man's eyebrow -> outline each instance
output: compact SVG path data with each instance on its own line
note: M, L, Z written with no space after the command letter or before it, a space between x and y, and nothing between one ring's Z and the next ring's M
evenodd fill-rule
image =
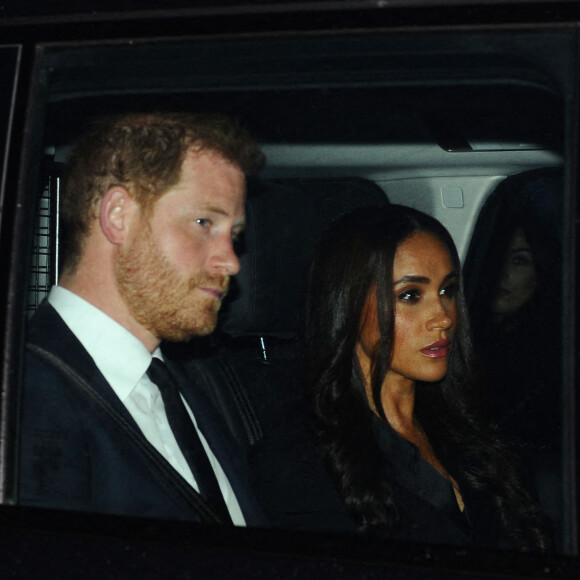
M394 282L392 286L396 286L401 284L410 283L428 284L432 281L428 277L422 276L406 275L408 276L404 276L399 280ZM444 277L442 282L444 283L454 278L457 278L457 275L455 271L452 271Z
M200 210L205 211L207 211L220 214L226 216L230 215L226 212L226 211L219 207L207 204L203 204L200 208Z

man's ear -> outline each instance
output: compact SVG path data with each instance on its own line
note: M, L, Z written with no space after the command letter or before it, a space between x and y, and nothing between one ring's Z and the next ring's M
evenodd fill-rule
M101 201L99 218L101 230L104 234L110 243L117 245L122 244L126 237L128 229L129 214L133 208L134 201L127 189L121 186L113 186L107 190Z

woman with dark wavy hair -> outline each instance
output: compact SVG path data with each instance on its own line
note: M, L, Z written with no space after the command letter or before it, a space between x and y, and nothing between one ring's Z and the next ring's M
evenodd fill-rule
M558 545L562 542L562 523L563 501L558 483L562 469L562 302L562 253L557 201L562 191L562 181L557 174L541 174L522 183L507 181L494 195L496 217L492 223L483 223L485 237L475 235L469 255L471 268L467 269L470 285L467 295L475 347L487 385L490 410L505 437L516 444L518 452L528 467L542 506L554 522L554 535Z
M477 422L478 379L473 369L472 345L461 280L461 266L453 241L445 228L430 216L405 206L365 207L339 219L319 241L310 269L307 293L306 338L310 395L313 401L327 465L348 512L362 532L415 541L541 550L546 548L539 509L523 485L512 455L497 437L495 427Z

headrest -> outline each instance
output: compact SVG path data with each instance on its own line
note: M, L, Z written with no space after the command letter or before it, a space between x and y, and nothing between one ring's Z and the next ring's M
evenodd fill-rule
M263 181L251 181L248 185L248 197L246 207L246 230L240 251L241 272L233 278L228 297L220 313L219 332L233 337L248 336L293 337L300 331L302 292L305 275L315 243L330 223L345 213L364 205L383 205L389 202L385 194L374 182L360 178L342 178L338 179L294 179Z

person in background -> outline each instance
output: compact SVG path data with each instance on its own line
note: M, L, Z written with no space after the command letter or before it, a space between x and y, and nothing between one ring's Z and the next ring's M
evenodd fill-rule
M562 189L560 180L543 177L506 193L490 232L490 241L480 257L480 276L471 294L470 307L474 338L487 388L490 415L497 420L505 438L517 444L518 452L527 466L545 511L549 513L557 536L562 508L555 490L560 486L562 434L562 370L561 365L562 341L561 334L562 300L561 244L552 198Z

